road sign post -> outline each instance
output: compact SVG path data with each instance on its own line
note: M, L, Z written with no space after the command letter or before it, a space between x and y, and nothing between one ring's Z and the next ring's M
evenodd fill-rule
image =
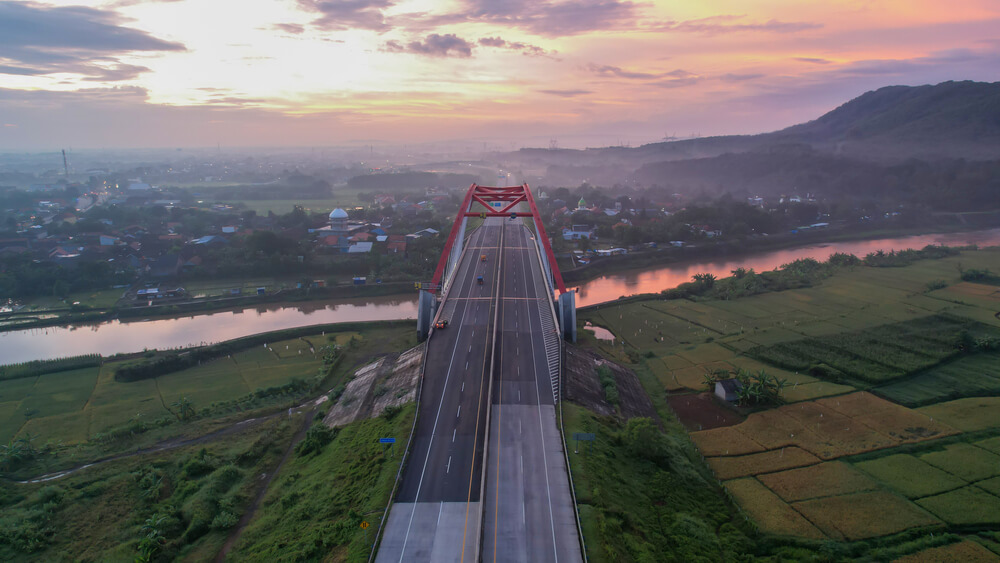
M574 453L579 453L579 442L583 441L585 442L589 442L588 447L588 451L592 448L592 444L595 440L595 433L574 433L573 438L576 442L575 450Z
M384 437L379 439L380 444L382 444L383 450L383 455L388 448L391 453L390 453L394 458L394 451L393 449L395 441L395 437Z

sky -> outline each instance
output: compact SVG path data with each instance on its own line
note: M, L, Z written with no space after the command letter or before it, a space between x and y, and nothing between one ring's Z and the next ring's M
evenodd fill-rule
M1000 81L1000 0L670 0L78 0L0 1L0 151L130 147L395 145L464 141L493 144L497 147L639 145L667 138L768 132L813 119L864 92L885 86L930 84L951 80Z

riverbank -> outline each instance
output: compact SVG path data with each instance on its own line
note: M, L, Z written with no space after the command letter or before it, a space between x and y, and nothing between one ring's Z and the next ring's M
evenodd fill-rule
M415 295L410 282L393 282L376 285L345 285L297 290L283 290L265 295L249 295L169 301L148 306L134 305L95 308L79 305L41 310L0 313L0 332L90 324L114 321L127 322L136 319L163 320L239 310L269 305L271 310L327 301ZM861 230L820 230L804 231L794 235L781 235L703 244L682 248L666 248L610 257L596 258L589 265L561 271L566 284L582 285L613 273L617 275L634 274L657 267L680 266L713 259L749 256L770 251L801 248L816 245L848 241L860 241L937 234L977 233L968 229L1000 226L1000 211L971 214L954 214L950 216L972 217L976 219L939 224L932 228L884 228ZM609 297L615 299L623 294Z
M843 228L820 228L784 234L715 242L707 242L685 247L670 247L636 252L624 255L593 258L590 264L567 270L560 271L566 284L580 284L613 272L645 269L654 266L664 266L711 258L722 258L829 243L925 235L973 232L992 229L1000 227L1000 211L951 215L955 220L922 227L882 226L878 228L858 228L858 224Z
M282 307L305 303L326 301L336 299L343 300L406 295L413 293L413 285L405 282L394 282L385 284L356 286L350 285L294 290L280 290L269 294L189 299L171 299L151 305L123 304L120 300L116 305L104 308L93 308L83 305L73 305L63 308L55 308L36 311L19 311L0 313L0 332L18 330L132 319L163 319L241 309L264 305Z

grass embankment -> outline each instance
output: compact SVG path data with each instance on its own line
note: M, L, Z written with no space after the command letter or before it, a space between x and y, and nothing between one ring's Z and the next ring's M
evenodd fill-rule
M0 559L11 562L28 561L202 561L211 559L238 520L259 485L259 476L273 469L302 416L275 420L228 435L226 439L169 451L125 459L91 468L51 482L26 485L0 481Z
M147 424L134 421L101 434L115 439L85 436L76 425L54 417L43 417L54 436L79 435L80 442L34 448L34 440L14 442L27 457L21 460L4 459L21 478L107 456L111 459L44 482L23 484L0 479L0 561L206 561L214 558L267 484L259 476L272 474L283 456L291 456L273 482L275 487L264 499L264 508L250 524L230 560L272 561L294 549L304 557L319 560L333 553L336 559L365 560L368 552L358 518L372 519L371 540L391 490L401 452L384 456L376 438L394 435L400 444L406 443L415 411L412 405L390 411L379 419L359 421L336 432L315 425L293 451L289 450L295 433L305 428L307 414L286 415L286 409L314 393L284 384L267 387L245 396L245 381L270 377L276 383L303 372L323 389L338 385L371 357L413 345L412 327L372 324L353 325L339 332L304 336L246 350L187 370L127 383L114 381L113 372L91 367L92 377L84 378L76 370L14 379L0 384L33 388L53 377L53 394L74 395L73 383L106 386L98 396L79 394L77 408L86 411L90 405L112 407L123 416L152 404L168 413ZM190 412L147 396L166 390L201 393L206 406ZM324 375L305 351L328 343L340 345L342 354ZM136 450L156 443L163 450ZM254 417L257 423L237 424Z
M1000 398L994 383L999 368L985 361L995 354L998 300L995 288L961 280L961 270L996 268L1000 251L993 249L927 260L902 260L901 267L866 267L861 263L838 267L797 288L762 293L747 285L748 275L715 281L713 291L629 300L581 311L579 318L610 329L618 338L614 343L599 340L581 329L581 342L633 368L666 424L668 438L687 441L666 405L666 396L703 391L705 376L719 369L762 369L789 382L783 393L790 405L751 413L744 423L690 434L716 477L758 530L749 552L759 555L838 560L857 557L885 560L968 539L999 554L997 512L1000 500L996 461ZM579 453L571 456L587 541L598 545L595 560L603 553L625 560L639 560L640 548L623 551L623 540L643 547L664 518L619 519L627 524L609 535L600 523L620 503L630 512L643 513L658 477L637 470L646 461L631 457L624 427L586 413L587 427L567 415L567 436L581 428L599 434L594 465ZM615 468L606 479L622 474L629 487L618 490L601 475L601 465ZM587 498L596 481L614 491L612 499ZM904 404L856 392L859 386ZM702 549L714 549L716 538L703 535ZM721 495L709 478L701 486ZM905 403L928 405L911 410Z
M122 360L110 359L100 366L0 381L0 438L4 443L14 439L30 441L38 453L30 460L0 468L24 476L36 475L147 446L164 439L204 435L239 420L288 408L339 384L352 370L375 356L415 345L416 335L409 323L353 323L342 326L328 325L325 335L316 327L253 336L216 345L221 349L249 346L184 369L127 382L115 379L117 369L155 361L165 354L150 353ZM338 345L341 351L334 362L324 361L324 346Z
M367 562L385 506L392 489L405 444L408 440L415 410L413 403L374 419L357 421L338 430L329 443L310 453L297 452L294 458L285 464L272 483L255 516L228 557L231 561L322 560ZM397 447L385 452L377 440L382 437L396 437ZM370 523L367 533L359 526L363 520Z
M718 561L736 559L738 554L752 552L754 542L747 536L747 526L741 526L708 472L700 462L698 454L683 435L664 434L648 419L634 419L624 426L611 418L600 417L581 407L567 403L563 407L565 429L568 439L576 432L594 433L597 439L591 444L581 441L578 453L573 453L577 443L569 439L571 466L588 558L592 562L629 561Z

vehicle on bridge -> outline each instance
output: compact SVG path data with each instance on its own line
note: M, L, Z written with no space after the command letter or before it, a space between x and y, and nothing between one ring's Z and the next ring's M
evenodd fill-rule
M443 329L447 327L449 322L447 319L440 319L435 323L434 327L438 329Z
M479 285L483 285L484 281L484 279L482 275L481 275L477 277L477 281Z
M487 256L486 254L482 254L481 256L481 260L482 262L486 262L487 258Z

